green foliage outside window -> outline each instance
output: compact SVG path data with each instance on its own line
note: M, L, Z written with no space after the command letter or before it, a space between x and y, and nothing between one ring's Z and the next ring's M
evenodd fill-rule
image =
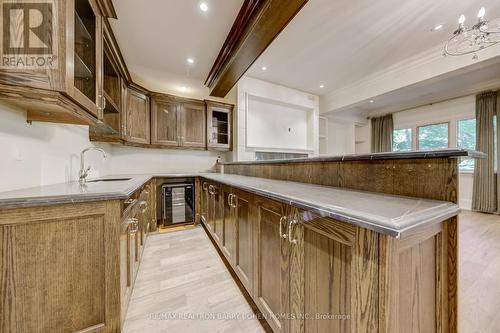
M466 149L475 150L476 148L476 118L470 119L458 120L457 133L457 147ZM474 159L470 158L461 158L459 165L460 169L465 170L474 170Z
M424 126L418 127L418 146L419 150L428 150L448 148L448 138L449 134L448 129L448 123L443 123L439 124L435 124Z
M412 148L412 132L411 128L407 128L403 129L397 129L393 131L393 151L410 151Z

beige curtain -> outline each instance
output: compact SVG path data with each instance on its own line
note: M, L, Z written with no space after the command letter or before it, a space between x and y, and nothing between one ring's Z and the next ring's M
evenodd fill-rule
M476 96L476 150L486 153L489 156L485 159L476 159L475 163L473 192L472 205L473 210L484 212L497 212L497 181L495 178L494 161L494 157L500 150L495 151L494 142L494 116L497 111L497 92L486 92Z
M394 126L393 125L393 118L392 114L384 116L371 119L371 151L375 153L378 152L388 152L392 151L393 133Z
M496 145L497 151L495 152L497 157L497 168L496 173L497 185L496 189L497 203L497 212L500 213L500 178L499 173L500 169L499 164L500 166L500 95L497 96L496 117L496 130L497 136Z

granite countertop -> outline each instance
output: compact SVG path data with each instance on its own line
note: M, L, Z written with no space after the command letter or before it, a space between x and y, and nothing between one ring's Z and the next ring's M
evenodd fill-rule
M457 214L461 211L457 205L449 202L408 197L331 187L295 182L268 179L228 174L201 174L203 178L238 188L310 211L324 217L330 217L385 234L399 238L403 233L420 225L444 220Z
M177 177L196 177L199 173L167 173L163 174L120 175L112 175L96 178L99 179L131 178L124 181L100 182L90 182L94 179L90 179L83 187L76 181L68 182L3 192L0 192L0 209L5 208L16 208L55 204L83 202L107 200L117 200L126 199L147 182L154 177L176 178Z
M469 157L481 159L486 158L487 154L477 151L454 148L448 148L450 149L429 150L425 150L401 152L387 152L377 153L355 154L306 158L278 159L274 160L241 161L231 162L226 162L220 163L223 165L260 164L287 163L316 162L354 161L371 160L383 160L404 159L427 158L447 158Z
M441 221L459 213L459 207L455 204L448 202L423 199L360 191L303 183L227 174L209 173L167 173L165 174L131 175L114 175L98 178L129 178L128 180L108 182L89 182L83 187L77 182L72 182L42 186L6 192L0 192L0 208L18 208L45 205L108 200L121 200L127 198L147 182L154 177L174 178L187 177L200 177L244 190L301 208L325 217L330 217L385 234L399 238L404 232L423 224Z

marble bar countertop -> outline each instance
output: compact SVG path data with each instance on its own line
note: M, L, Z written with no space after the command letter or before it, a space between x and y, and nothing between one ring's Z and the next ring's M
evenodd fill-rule
M167 173L163 174L120 175L112 175L96 178L99 179L127 179L129 180L105 182L91 182L95 179L90 179L83 187L76 181L35 187L4 192L0 192L0 209L5 208L17 208L56 204L86 202L108 200L117 200L126 199L147 182L154 177L175 178L196 177L200 173Z
M203 178L223 184L244 190L310 211L324 217L329 217L395 237L400 237L403 233L423 224L439 222L456 215L460 212L458 205L449 202L400 196L378 193L361 191L303 183L227 174L217 174L200 174Z
M279 159L271 160L240 161L232 162L226 162L220 163L223 165L260 164L292 163L315 162L325 162L348 161L377 160L411 159L428 158L449 158L468 157L482 159L487 157L487 154L480 152L471 150L454 148L448 148L450 149L428 150L411 151L401 152L387 152L377 153L355 154L332 156L326 156L306 158Z

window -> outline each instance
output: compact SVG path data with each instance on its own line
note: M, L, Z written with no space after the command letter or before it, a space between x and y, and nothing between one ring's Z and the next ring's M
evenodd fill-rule
M468 119L459 120L457 126L457 147L466 149L475 150L476 148L476 118ZM465 157L460 159L459 166L460 170L474 170L474 159Z
M403 129L397 129L393 131L393 151L410 151L412 148L412 129L410 128L407 128Z
M435 124L423 126L418 127L418 149L423 150L428 150L437 149L448 148L449 142L449 128L448 123L442 123L438 124Z

